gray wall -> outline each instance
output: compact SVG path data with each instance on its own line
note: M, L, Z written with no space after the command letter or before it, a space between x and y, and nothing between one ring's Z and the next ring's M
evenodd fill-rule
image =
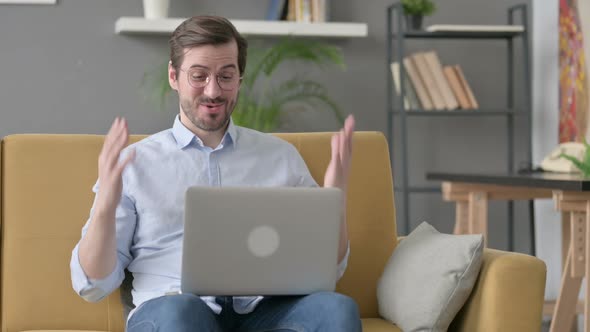
M122 115L128 119L132 133L153 133L169 127L178 106L171 104L168 112L159 112L142 98L139 86L144 72L152 69L167 57L167 39L163 37L122 36L114 34L114 23L119 16L142 16L141 1L91 0L59 0L56 6L28 6L0 5L0 99L2 103L0 114L0 136L16 133L104 133L115 116ZM335 44L342 47L348 67L347 71L328 70L314 76L325 83L346 112L355 114L359 130L386 131L386 79L388 72L385 56L385 8L394 0L331 0L332 20L368 22L369 38L334 40ZM495 171L504 169L506 133L502 120L493 118L473 118L423 119L412 119L409 126L411 157L409 161L414 172L410 180L415 184L423 184L425 170L472 170ZM435 48L445 64L460 63L481 104L489 107L502 106L506 96L506 47L500 42L416 41L411 50ZM497 24L506 22L506 8L522 1L512 0L445 0L437 2L439 9L426 23L478 23ZM213 0L185 1L172 1L171 16L187 16L204 13L218 14L237 19L264 18L267 0ZM411 224L413 228L423 220L428 220L442 231L451 232L454 218L454 206L442 202L439 194L414 195L412 202ZM492 203L490 207L490 247L506 248L506 209L503 203ZM308 131L337 129L338 125L328 114L305 114L284 125L287 130ZM517 250L528 251L529 237L524 206L517 205ZM518 129L517 137L524 138L524 130Z

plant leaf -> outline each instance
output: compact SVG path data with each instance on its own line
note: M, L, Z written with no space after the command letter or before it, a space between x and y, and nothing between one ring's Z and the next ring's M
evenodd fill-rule
M337 105L329 96L325 87L319 83L309 80L305 80L297 78L294 78L281 83L278 88L271 92L273 97L272 101L276 104L278 109L282 108L285 104L297 101L307 103L314 106L314 102L319 102L330 109L340 124L344 124L344 116Z
M585 149L583 157L583 163L587 164L585 165L590 165L590 148L589 150L590 145L587 142L585 136L583 139L583 143L585 147Z
M278 66L282 63L288 61L300 61L321 66L331 64L336 65L343 69L345 68L344 61L339 48L312 40L298 39L288 37L282 39L276 44L262 52L258 52L260 58L252 58L252 66L247 66L243 84L250 88L254 86L257 80L260 75L271 76Z
M584 175L586 177L590 175L590 164L588 164L584 163L577 158L573 156L565 154L566 153L561 153L559 157L564 158L572 162L576 168L578 168Z
M157 105L156 109L163 112L166 108L166 102L168 96L172 90L168 81L168 62L158 65L150 71L144 73L140 85L141 90L143 90L143 98L151 104Z

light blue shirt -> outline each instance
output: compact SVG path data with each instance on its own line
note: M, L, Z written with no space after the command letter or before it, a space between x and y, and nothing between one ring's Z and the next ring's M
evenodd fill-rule
M132 147L136 152L135 160L123 171L123 191L121 200L116 210L116 228L117 260L115 269L104 280L89 279L81 267L78 254L79 244L73 249L70 265L73 288L82 297L88 301L99 301L120 286L124 278L124 269L128 269L134 276L132 293L134 305L138 308L145 301L171 293L180 292L180 286L184 216L184 194L190 186L317 186L300 154L291 144L271 135L236 126L231 122L220 144L214 149L204 146L203 142L182 124L177 115L172 128L153 135L127 147L122 153L122 160ZM233 298L234 311L242 314L252 312L263 296ZM201 297L216 314L222 310L213 297ZM339 277L343 274L347 264L349 252L349 247L346 256L338 265ZM88 221L82 230L82 237L86 234L94 209L93 205ZM97 194L99 185L97 181L92 190Z

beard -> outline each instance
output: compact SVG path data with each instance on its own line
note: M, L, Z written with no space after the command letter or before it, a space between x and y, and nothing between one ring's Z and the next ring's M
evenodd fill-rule
M237 95L235 99L228 102L228 99L220 97L213 99L203 97L198 99L194 102L190 100L186 99L180 101L181 110L190 122L197 128L204 131L211 132L217 131L225 128L228 124L232 113L236 105ZM216 114L199 114L199 106L205 104L223 104L224 109L223 112Z

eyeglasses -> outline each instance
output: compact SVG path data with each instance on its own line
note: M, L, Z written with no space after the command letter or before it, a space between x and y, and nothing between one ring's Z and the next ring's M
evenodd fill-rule
M210 81L212 76L210 72L201 68L191 68L187 70L181 69L179 70L186 72L188 80L189 85L195 88L202 88L206 86ZM235 89L239 84L242 78L238 74L235 70L224 70L216 75L216 80L219 87L223 90L229 91Z

